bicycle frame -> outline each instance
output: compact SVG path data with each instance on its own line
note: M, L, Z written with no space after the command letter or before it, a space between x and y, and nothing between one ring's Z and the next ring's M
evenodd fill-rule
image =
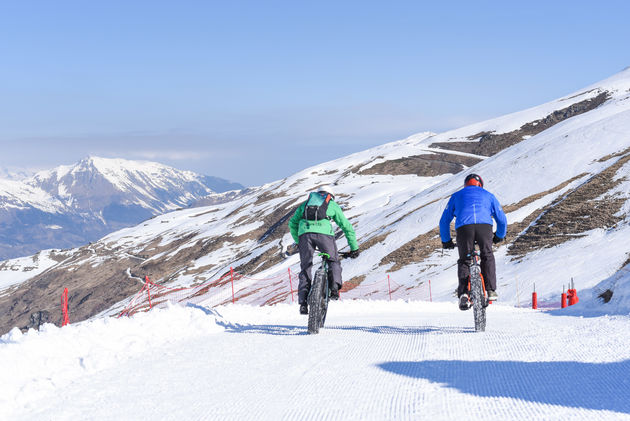
M481 272L480 265L480 255L479 251L475 250L472 255L472 263L468 266L478 266L479 268L479 275L481 279L481 283L483 291L485 297L487 297L487 294L485 285L485 281ZM470 279L469 278L468 289L470 292L471 284Z

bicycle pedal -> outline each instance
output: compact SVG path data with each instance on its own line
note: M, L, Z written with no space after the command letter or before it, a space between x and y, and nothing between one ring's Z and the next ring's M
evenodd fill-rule
M469 310L472 304L469 300L468 296L465 294L461 296L459 302L459 309L463 311Z

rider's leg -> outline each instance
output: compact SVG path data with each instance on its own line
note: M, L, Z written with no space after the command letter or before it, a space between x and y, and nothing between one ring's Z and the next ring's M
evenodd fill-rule
M313 255L315 248L313 240L314 233L304 233L299 237L298 248L300 256L301 271L299 275L298 294L298 300L299 304L306 304L307 297L311 286L311 275L313 263Z
M470 260L468 256L474 249L475 230L473 225L465 225L457 228L456 240L459 254L458 265L458 278L459 282L458 291L458 298L463 294L468 293L468 287L470 271L469 264Z
M486 290L492 291L496 291L496 267L492 247L493 243L492 242L493 234L492 225L486 224L476 224L476 238L479 245L481 262L480 264L482 273L485 283Z
M341 289L342 283L342 271L337 247L336 242L334 237L326 234L313 234L317 237L312 238L320 251L326 253L330 256L329 261L329 279L337 286L337 290ZM332 290L333 285L330 285Z

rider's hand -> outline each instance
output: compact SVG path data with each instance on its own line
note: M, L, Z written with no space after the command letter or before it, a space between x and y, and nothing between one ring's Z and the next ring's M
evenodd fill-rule
M341 255L344 258L350 258L354 259L358 257L360 253L358 249L357 250L353 250L348 252L342 252Z
M496 234L496 232L493 237L493 240L492 240L494 244L496 244L501 242L505 239L503 238L499 238Z
M451 238L448 242L442 242L442 247L445 249L453 249L455 248L455 244L453 242Z
M354 259L358 257L360 253L358 249L357 249L349 252L348 255L350 258Z
M288 246L286 251L285 254L288 257L298 253L298 246L297 244L293 244L289 246Z

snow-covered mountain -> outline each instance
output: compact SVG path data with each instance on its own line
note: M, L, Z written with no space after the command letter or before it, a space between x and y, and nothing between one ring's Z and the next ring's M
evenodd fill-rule
M278 181L212 202L209 206L171 212L109 235L91 245L68 251L46 251L34 258L28 267L39 274L17 283L6 277L4 297L0 297L0 330L26 325L32 312L56 307L62 287L69 288L72 313L77 321L99 314L112 314L122 309L142 286L129 273L150 275L153 281L172 286L197 285L229 272L230 267L255 279L242 280L235 294L239 301L259 304L291 300L288 289L280 291L276 277L297 266L299 258L284 254L292 243L286 221L309 192L323 184L334 184L339 203L355 227L361 250L359 259L344 261L344 298L375 297L387 298L389 288L381 281L389 275L397 298L412 297L431 281L433 300L452 300L456 282L456 251L442 251L437 229L439 218L451 194L462 187L464 175L472 171L482 175L487 189L495 194L508 214L508 237L496 250L499 292L501 302L516 305L528 302L534 283L541 302L555 300L572 277L581 291L598 286L630 263L626 239L630 233L630 69L617 75L579 91L537 107L440 134L422 133L310 168ZM5 262L0 273L27 267ZM60 317L56 311L50 318L57 323Z
M0 259L28 255L43 249L75 247L96 240L113 231L136 224L153 216L182 207L186 207L206 196L227 190L240 189L241 185L217 178L204 176L188 171L183 171L157 163L90 157L70 166L61 166L51 170L39 172L32 176L21 180L0 180Z

